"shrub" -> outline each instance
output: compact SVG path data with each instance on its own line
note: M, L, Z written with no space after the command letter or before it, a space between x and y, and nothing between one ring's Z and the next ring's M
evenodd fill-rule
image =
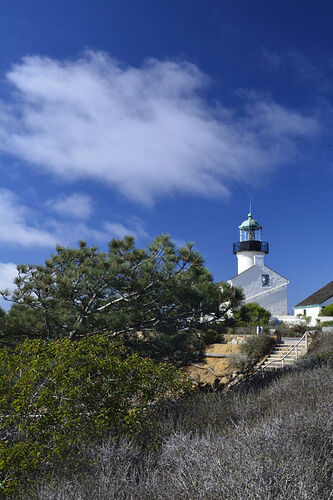
M333 326L333 320L331 321L319 321L319 327L321 328L325 326Z
M231 359L232 365L237 371L242 372L246 372L252 365L252 364L251 360L247 354L241 352L241 353L236 354L232 355Z
M41 500L67 499L106 500L116 498L120 500L135 499L190 499L209 500L222 498L226 500L262 499L269 500L301 499L314 500L331 498L333 465L333 430L331 394L333 384L333 371L322 366L315 369L301 368L278 371L268 385L258 390L256 384L247 392L238 390L227 393L196 393L171 405L169 413L161 416L163 432L161 449L154 453L141 454L133 442L124 441L117 443L111 440L98 445L87 445L84 451L87 462L93 465L79 475L68 473L62 476L55 471L52 481L44 480L34 488L34 498Z
M333 333L328 333L316 332L312 337L312 341L310 344L308 353L306 357L310 358L319 363L323 362L327 362L333 365Z
M274 338L267 335L258 335L256 336L249 336L243 344L241 344L241 351L248 356L248 357L252 362L256 362L269 353L276 342Z
M256 325L260 325L269 324L271 316L271 312L262 307L257 303L253 303L249 303L245 304L235 311L234 315L234 319L236 320L238 326L245 326L251 324Z
M88 437L90 441L98 439L107 432L137 434L154 425L150 417L151 404L181 395L192 387L188 377L169 364L156 364L148 359L142 359L136 354L127 356L124 348L114 343L104 334L74 342L64 338L56 341L28 340L18 345L14 351L4 348L1 353L0 378L0 407L2 439L0 450L1 493L8 495L15 492L19 484L24 482L25 477L37 469L58 460L66 460L82 440Z
M333 316L333 304L331 304L322 308L319 314L319 316Z

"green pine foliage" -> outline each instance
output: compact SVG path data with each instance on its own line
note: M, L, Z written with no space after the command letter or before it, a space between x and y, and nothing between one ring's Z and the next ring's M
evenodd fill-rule
M176 248L167 235L160 235L146 248L136 248L133 237L127 236L121 240L111 240L108 252L101 252L95 247L89 247L82 241L77 249L58 246L55 254L42 265L18 265L17 287L12 294L5 290L2 295L13 303L6 322L5 331L9 339L26 336L45 339L67 337L73 340L84 336L106 332L113 338L124 343L134 351L161 360L170 360L179 364L186 364L193 354L193 361L199 358L205 345L206 331L219 321L223 322L242 300L242 292L226 283L220 284L214 283L211 275L205 266L202 258L193 248L193 244L189 243L184 247Z

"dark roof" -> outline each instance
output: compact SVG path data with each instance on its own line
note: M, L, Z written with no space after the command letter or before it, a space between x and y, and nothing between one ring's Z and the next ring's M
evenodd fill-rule
M295 307L320 304L333 296L333 280L326 285L305 299L296 305Z

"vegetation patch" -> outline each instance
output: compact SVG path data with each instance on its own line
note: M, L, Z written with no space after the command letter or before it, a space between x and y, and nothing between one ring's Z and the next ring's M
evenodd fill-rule
M15 291L3 291L2 296L13 304L6 318L0 317L2 342L11 345L25 337L50 339L67 337L72 340L106 332L116 340L126 345L133 352L162 361L171 361L180 366L201 358L205 345L215 341L218 330L217 322L227 323L229 317L240 304L243 298L241 290L226 283L215 283L202 258L193 248L193 243L188 243L183 247L176 248L168 235L159 235L145 248L136 248L133 237L127 236L121 240L111 240L108 252L100 252L97 247L90 247L82 240L77 248L67 248L57 245L56 252L42 265L19 265Z
M333 467L333 431L332 406L333 371L328 367L310 363L292 369L280 370L260 377L230 393L198 393L173 403L155 415L160 422L160 447L153 452L143 453L132 440L119 443L105 439L101 445L87 445L84 450L87 463L92 464L89 470L84 469L81 474L55 473L51 481L40 478L39 483L34 484L32 498L40 500L62 499L73 500L78 498L107 500L111 498L124 499L158 499L185 498L238 500L251 499L284 500L288 498L331 499Z
M331 304L322 308L319 314L319 316L333 316L333 304Z
M266 355L270 353L272 349L276 342L276 338L266 335L257 335L255 336L248 336L245 342L241 346L241 352L246 355L251 363L253 364L257 362Z
M307 357L313 361L321 363L325 361L333 366L333 333L325 333L318 331L312 335L312 340L309 347L308 355Z
M263 325L268 325L271 317L271 313L266 309L262 307L257 303L249 303L242 305L236 312L235 310L234 318L236 322L237 326L247 326L256 325L254 326Z
M78 341L72 341L67 338L52 341L38 340L27 340L16 347L14 351L4 348L1 352L0 379L0 416L2 440L0 446L1 493L5 495L16 494L18 486L22 487L28 476L44 467L49 468L52 463L71 461L71 469L78 460L77 452L79 444L87 439L91 442L95 442L107 433L115 435L137 435L137 440L142 433L157 426L157 422L151 419L151 408L171 398L177 398L185 394L193 386L188 377L170 364L162 363L157 364L149 359L142 359L136 354L128 355L125 348L112 342L106 335L99 335Z

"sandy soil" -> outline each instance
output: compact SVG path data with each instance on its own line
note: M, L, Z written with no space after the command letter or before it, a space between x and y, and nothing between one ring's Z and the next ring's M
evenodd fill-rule
M236 370L233 364L232 357L216 358L206 357L204 362L187 367L187 371L194 380L201 385L225 384L229 382ZM228 343L226 344L213 344L207 347L206 353L224 354L230 356L240 353L240 345Z

